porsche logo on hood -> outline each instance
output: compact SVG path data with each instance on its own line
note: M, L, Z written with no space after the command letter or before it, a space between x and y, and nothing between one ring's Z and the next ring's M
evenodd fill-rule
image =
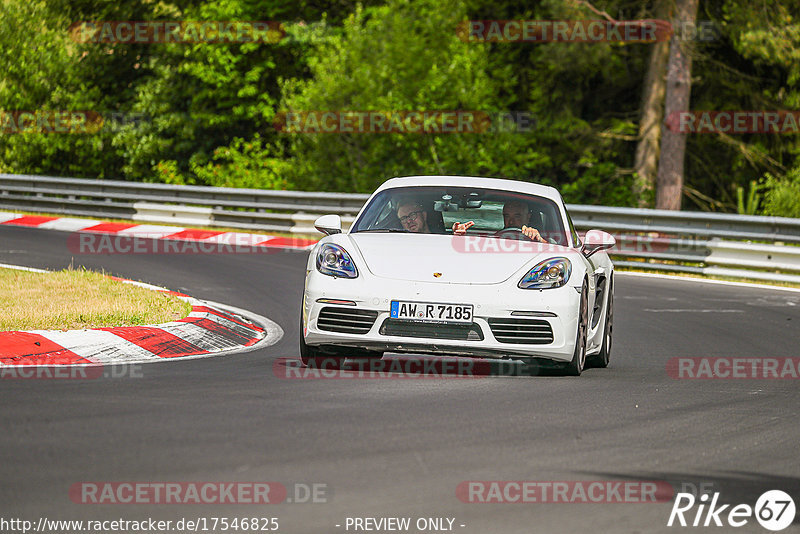
M442 273L440 272L434 272L433 275L435 278L440 278L442 275Z

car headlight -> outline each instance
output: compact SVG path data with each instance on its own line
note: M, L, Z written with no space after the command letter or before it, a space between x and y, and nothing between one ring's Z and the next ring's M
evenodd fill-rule
M316 261L316 266L318 271L323 274L335 277L348 278L357 278L358 272L349 254L340 246L333 244L326 244L321 246L317 254Z
M518 287L525 289L545 289L561 287L567 283L571 274L571 262L566 258L560 257L546 260L539 263L530 270L518 283Z

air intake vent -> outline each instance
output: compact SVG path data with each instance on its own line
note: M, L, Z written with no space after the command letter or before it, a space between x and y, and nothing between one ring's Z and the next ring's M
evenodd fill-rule
M370 310L363 310L341 307L324 307L320 312L317 325L320 330L342 333L359 334L364 334L368 333L378 316L378 312Z
M380 334L388 336L394 336L420 338L475 341L481 341L485 338L478 324L467 324L463 325L449 324L415 322L399 320L389 318L384 321L380 329Z
M553 342L553 335L552 328L549 322L545 320L506 318L500 319L488 319L491 330L497 341L503 343L526 344L549 344Z

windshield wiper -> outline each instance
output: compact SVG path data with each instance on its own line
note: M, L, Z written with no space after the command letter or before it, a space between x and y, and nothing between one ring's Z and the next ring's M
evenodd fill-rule
M391 233L395 232L410 233L409 230L404 229L390 228L377 228L373 229L360 230L351 233L356 233L379 232L387 232Z

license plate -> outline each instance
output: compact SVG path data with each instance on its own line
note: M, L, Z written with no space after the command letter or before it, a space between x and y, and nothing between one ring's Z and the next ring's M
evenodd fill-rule
M390 307L390 318L418 321L429 322L471 324L473 321L473 305L460 304L417 302L392 300Z

